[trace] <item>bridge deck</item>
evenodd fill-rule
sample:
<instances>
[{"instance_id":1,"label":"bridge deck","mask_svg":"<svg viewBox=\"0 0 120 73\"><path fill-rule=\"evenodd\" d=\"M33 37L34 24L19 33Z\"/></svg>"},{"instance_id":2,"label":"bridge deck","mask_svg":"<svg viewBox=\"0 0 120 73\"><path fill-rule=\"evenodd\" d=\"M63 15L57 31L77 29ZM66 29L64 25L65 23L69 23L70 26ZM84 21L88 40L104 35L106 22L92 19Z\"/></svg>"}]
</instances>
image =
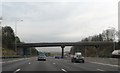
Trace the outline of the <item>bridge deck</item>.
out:
<instances>
[{"instance_id":1,"label":"bridge deck","mask_svg":"<svg viewBox=\"0 0 120 73\"><path fill-rule=\"evenodd\" d=\"M49 42L35 43L17 43L17 47L51 47L64 46L109 46L114 44L114 42L104 42L98 41L100 42L93 41L95 42Z\"/></svg>"}]
</instances>

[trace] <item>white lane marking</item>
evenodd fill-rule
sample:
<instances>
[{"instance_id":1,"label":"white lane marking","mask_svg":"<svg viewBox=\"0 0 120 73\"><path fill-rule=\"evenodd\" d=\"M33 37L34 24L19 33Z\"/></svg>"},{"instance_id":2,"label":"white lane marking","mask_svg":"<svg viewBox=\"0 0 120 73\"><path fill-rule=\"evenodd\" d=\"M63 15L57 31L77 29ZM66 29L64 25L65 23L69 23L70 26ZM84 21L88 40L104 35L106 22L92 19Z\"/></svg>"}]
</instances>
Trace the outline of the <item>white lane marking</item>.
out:
<instances>
[{"instance_id":1,"label":"white lane marking","mask_svg":"<svg viewBox=\"0 0 120 73\"><path fill-rule=\"evenodd\" d=\"M27 64L32 64L30 62Z\"/></svg>"},{"instance_id":2,"label":"white lane marking","mask_svg":"<svg viewBox=\"0 0 120 73\"><path fill-rule=\"evenodd\" d=\"M105 70L99 69L96 70L100 71L104 71Z\"/></svg>"},{"instance_id":3,"label":"white lane marking","mask_svg":"<svg viewBox=\"0 0 120 73\"><path fill-rule=\"evenodd\" d=\"M54 62L53 64L55 64Z\"/></svg>"},{"instance_id":4,"label":"white lane marking","mask_svg":"<svg viewBox=\"0 0 120 73\"><path fill-rule=\"evenodd\" d=\"M24 59L19 59L18 60L8 61L5 62L14 62L19 61Z\"/></svg>"},{"instance_id":5,"label":"white lane marking","mask_svg":"<svg viewBox=\"0 0 120 73\"><path fill-rule=\"evenodd\" d=\"M78 63L73 63L76 64Z\"/></svg>"},{"instance_id":6,"label":"white lane marking","mask_svg":"<svg viewBox=\"0 0 120 73\"><path fill-rule=\"evenodd\" d=\"M0 63L2 63L1 61Z\"/></svg>"},{"instance_id":7,"label":"white lane marking","mask_svg":"<svg viewBox=\"0 0 120 73\"><path fill-rule=\"evenodd\" d=\"M0 62L1 64L6 62Z\"/></svg>"},{"instance_id":8,"label":"white lane marking","mask_svg":"<svg viewBox=\"0 0 120 73\"><path fill-rule=\"evenodd\" d=\"M65 69L61 69L62 71L67 72Z\"/></svg>"},{"instance_id":9,"label":"white lane marking","mask_svg":"<svg viewBox=\"0 0 120 73\"><path fill-rule=\"evenodd\" d=\"M18 69L13 73L15 73L21 70L22 69Z\"/></svg>"},{"instance_id":10,"label":"white lane marking","mask_svg":"<svg viewBox=\"0 0 120 73\"><path fill-rule=\"evenodd\" d=\"M94 62L90 62L92 63L104 65L117 67L120 67L120 66L116 65L107 64L103 63Z\"/></svg>"}]
</instances>

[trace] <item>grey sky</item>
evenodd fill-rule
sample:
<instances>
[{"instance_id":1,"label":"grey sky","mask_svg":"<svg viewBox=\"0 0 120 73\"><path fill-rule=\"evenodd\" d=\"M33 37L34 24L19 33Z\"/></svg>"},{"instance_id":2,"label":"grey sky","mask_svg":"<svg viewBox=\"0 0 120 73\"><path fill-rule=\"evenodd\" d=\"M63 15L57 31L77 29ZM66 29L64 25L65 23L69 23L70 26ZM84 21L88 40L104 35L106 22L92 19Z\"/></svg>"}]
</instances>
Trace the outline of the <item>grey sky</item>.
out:
<instances>
[{"instance_id":1,"label":"grey sky","mask_svg":"<svg viewBox=\"0 0 120 73\"><path fill-rule=\"evenodd\" d=\"M62 42L71 41L80 41L81 39L86 37L89 36L101 33L101 32L109 27L116 27L114 28L118 29L118 7L118 1L116 0L93 0L80 0L77 2L78 0L72 0L64 2L57 2L53 0L52 0L53 2L30 2L3 2L2 5L2 15L4 19L3 22L3 26L8 25L10 25L14 30L15 26L15 22L18 18L20 21L20 19L24 21L22 22L18 21L17 24L17 34L20 38L22 41L27 42L59 42L64 41Z\"/></svg>"}]
</instances>

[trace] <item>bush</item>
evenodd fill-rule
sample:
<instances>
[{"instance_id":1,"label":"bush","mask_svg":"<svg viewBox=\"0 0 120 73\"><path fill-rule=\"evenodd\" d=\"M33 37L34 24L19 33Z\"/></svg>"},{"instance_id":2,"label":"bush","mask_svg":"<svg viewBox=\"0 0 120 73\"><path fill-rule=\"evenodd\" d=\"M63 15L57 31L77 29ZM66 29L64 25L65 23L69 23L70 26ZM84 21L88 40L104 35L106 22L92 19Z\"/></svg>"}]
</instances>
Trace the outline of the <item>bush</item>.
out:
<instances>
[{"instance_id":1,"label":"bush","mask_svg":"<svg viewBox=\"0 0 120 73\"><path fill-rule=\"evenodd\" d=\"M16 52L15 52L12 50L4 48L2 48L2 56L16 56Z\"/></svg>"}]
</instances>

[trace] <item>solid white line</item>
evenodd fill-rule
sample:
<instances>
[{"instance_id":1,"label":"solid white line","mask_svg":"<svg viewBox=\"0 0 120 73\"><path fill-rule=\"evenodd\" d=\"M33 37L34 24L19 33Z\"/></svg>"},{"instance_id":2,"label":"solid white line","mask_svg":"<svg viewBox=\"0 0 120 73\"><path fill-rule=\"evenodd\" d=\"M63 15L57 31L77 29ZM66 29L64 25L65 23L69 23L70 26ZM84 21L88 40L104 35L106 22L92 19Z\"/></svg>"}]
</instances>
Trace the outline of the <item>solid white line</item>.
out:
<instances>
[{"instance_id":1,"label":"solid white line","mask_svg":"<svg viewBox=\"0 0 120 73\"><path fill-rule=\"evenodd\" d=\"M62 71L67 72L65 69L61 69Z\"/></svg>"},{"instance_id":2,"label":"solid white line","mask_svg":"<svg viewBox=\"0 0 120 73\"><path fill-rule=\"evenodd\" d=\"M14 62L19 61L24 59L19 59L18 60L8 61L5 62Z\"/></svg>"},{"instance_id":3,"label":"solid white line","mask_svg":"<svg viewBox=\"0 0 120 73\"><path fill-rule=\"evenodd\" d=\"M100 71L104 71L105 70L99 69L96 70Z\"/></svg>"},{"instance_id":4,"label":"solid white line","mask_svg":"<svg viewBox=\"0 0 120 73\"><path fill-rule=\"evenodd\" d=\"M15 60L3 62L4 63L16 62L17 61L24 60L26 59L17 59L19 60Z\"/></svg>"},{"instance_id":5,"label":"solid white line","mask_svg":"<svg viewBox=\"0 0 120 73\"><path fill-rule=\"evenodd\" d=\"M119 67L118 65L114 65L108 64L103 63L91 62L92 63L104 65L110 66Z\"/></svg>"},{"instance_id":6,"label":"solid white line","mask_svg":"<svg viewBox=\"0 0 120 73\"><path fill-rule=\"evenodd\" d=\"M18 69L13 73L15 73L21 70L22 69Z\"/></svg>"},{"instance_id":7,"label":"solid white line","mask_svg":"<svg viewBox=\"0 0 120 73\"><path fill-rule=\"evenodd\" d=\"M1 63L6 63L4 62L0 62Z\"/></svg>"}]
</instances>

